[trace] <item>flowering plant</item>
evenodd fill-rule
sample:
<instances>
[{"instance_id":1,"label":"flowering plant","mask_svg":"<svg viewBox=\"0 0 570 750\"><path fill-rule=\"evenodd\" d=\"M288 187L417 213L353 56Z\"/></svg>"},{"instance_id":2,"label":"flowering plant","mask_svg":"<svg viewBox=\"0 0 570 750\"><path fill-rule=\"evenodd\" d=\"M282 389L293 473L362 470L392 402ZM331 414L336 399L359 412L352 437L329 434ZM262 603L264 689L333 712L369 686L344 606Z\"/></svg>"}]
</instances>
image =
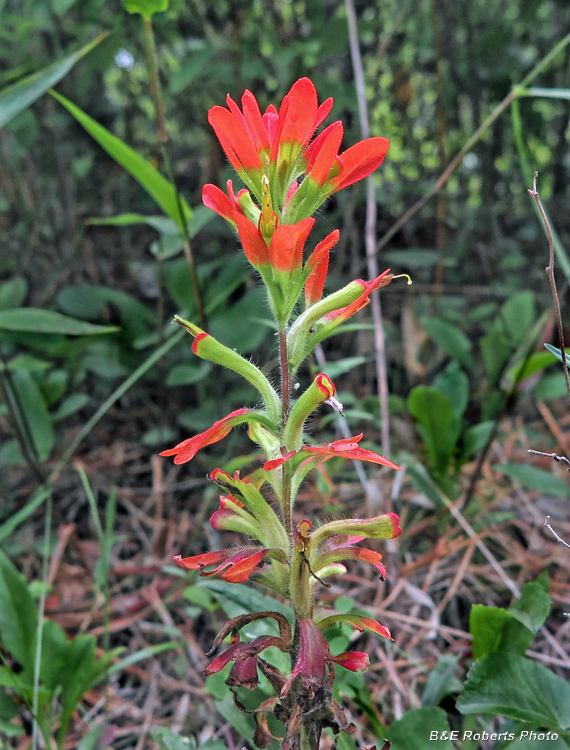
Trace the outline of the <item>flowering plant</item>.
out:
<instances>
[{"instance_id":1,"label":"flowering plant","mask_svg":"<svg viewBox=\"0 0 570 750\"><path fill-rule=\"evenodd\" d=\"M341 412L332 380L321 372L298 398L292 399L292 383L303 361L323 339L367 304L372 292L393 280L388 270L371 281L357 280L323 298L330 251L340 237L336 229L316 243L312 252L304 253L315 223L312 215L328 196L371 174L382 162L390 144L382 137L369 138L339 153L344 126L337 121L315 136L315 132L333 108L331 98L319 105L315 86L305 77L294 83L278 109L270 105L263 115L253 94L246 90L239 106L228 96L227 107L214 106L208 118L225 153L246 187L236 193L230 180L225 193L213 184L203 187L203 202L235 227L247 259L262 277L279 336L280 388L276 390L262 370L191 322L175 318L194 338L192 349L197 356L223 366L248 380L259 392L260 406L235 410L205 431L161 453L180 464L191 460L199 450L225 438L234 426L247 423L249 438L260 446L265 456L264 464L246 477L216 469L209 476L221 489L220 504L209 521L214 528L248 534L253 544L186 557L176 556L176 563L203 576L219 575L232 584L254 580L291 602L294 626L280 613L271 611L245 614L231 619L214 640L215 649L230 635L230 646L211 661L204 674L216 673L232 662L227 685L256 688L260 669L277 693L256 710L256 746L266 748L272 737L265 718L270 711L285 724L284 750L317 750L322 729L355 731L332 696L335 664L353 671L366 669L368 655L353 650L333 657L322 631L343 620L358 630L369 630L390 639L388 629L370 618L315 606L315 588L329 576L346 572L345 561L369 561L385 577L380 554L358 544L365 539L392 539L400 533L397 516L391 513L368 519L338 519L315 527L307 518L294 519L293 509L299 486L310 470L335 457L371 462L398 470L393 462L358 445L362 435L321 445L305 442L304 427L309 416L324 403ZM248 642L240 640L240 630L250 621L272 617L279 626L279 636L265 635ZM260 656L270 646L291 654L291 673L287 676ZM302 294L305 310L296 312Z\"/></svg>"}]
</instances>

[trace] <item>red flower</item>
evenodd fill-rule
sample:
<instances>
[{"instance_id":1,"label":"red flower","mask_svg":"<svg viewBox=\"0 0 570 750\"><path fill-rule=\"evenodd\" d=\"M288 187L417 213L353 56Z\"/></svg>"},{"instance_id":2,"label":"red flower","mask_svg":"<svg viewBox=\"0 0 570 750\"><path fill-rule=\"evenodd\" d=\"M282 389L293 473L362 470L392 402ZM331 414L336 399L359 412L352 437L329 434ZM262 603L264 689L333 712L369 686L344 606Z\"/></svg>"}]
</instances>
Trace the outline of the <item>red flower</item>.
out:
<instances>
[{"instance_id":1,"label":"red flower","mask_svg":"<svg viewBox=\"0 0 570 750\"><path fill-rule=\"evenodd\" d=\"M252 546L248 546L237 549L227 549L215 552L205 553L199 555L183 558L179 554L172 559L184 568L192 570L200 570L202 576L211 576L221 572L224 580L233 583L242 583L249 579L254 570L271 550ZM204 568L211 565L217 565L214 569L208 572L204 572Z\"/></svg>"},{"instance_id":2,"label":"red flower","mask_svg":"<svg viewBox=\"0 0 570 750\"><path fill-rule=\"evenodd\" d=\"M175 456L174 463L181 464L190 461L201 448L210 445L219 441L226 437L235 425L248 421L251 415L255 413L253 410L243 408L232 412L222 419L217 421L207 430L191 438L184 440L173 448L160 453L159 456Z\"/></svg>"},{"instance_id":3,"label":"red flower","mask_svg":"<svg viewBox=\"0 0 570 750\"><path fill-rule=\"evenodd\" d=\"M289 275L301 269L302 265L304 245L315 222L314 218L307 218L295 224L277 226L268 245L260 229L254 225L251 221L241 214L234 212L233 218L237 226L241 241L246 257L254 268L261 271L269 266L276 271L284 272Z\"/></svg>"},{"instance_id":4,"label":"red flower","mask_svg":"<svg viewBox=\"0 0 570 750\"><path fill-rule=\"evenodd\" d=\"M231 686L242 686L254 690L258 685L257 665L259 653L269 647L274 646L285 652L288 648L281 637L265 635L257 638L250 642L238 642L233 644L223 653L214 659L202 673L206 676L219 672L230 662L235 661L226 683Z\"/></svg>"},{"instance_id":5,"label":"red flower","mask_svg":"<svg viewBox=\"0 0 570 750\"><path fill-rule=\"evenodd\" d=\"M382 163L390 145L387 139L378 137L366 139L339 154L344 129L340 121L333 123L310 143L316 130L330 112L334 100L329 98L319 106L317 93L313 83L306 77L295 82L277 110L272 104L262 115L254 95L249 90L244 93L241 100L242 108L228 95L226 99L227 107L215 106L209 112L208 118L229 161L256 196L261 201L261 181L263 176L269 179L273 201L278 211L284 210L291 197L291 185L297 187L296 181L304 172L305 182L293 201L287 217L294 222L300 208L302 217L308 216L332 193L340 190L369 175Z\"/></svg>"},{"instance_id":6,"label":"red flower","mask_svg":"<svg viewBox=\"0 0 570 750\"><path fill-rule=\"evenodd\" d=\"M314 458L318 459L319 463L329 460L336 457L365 461L383 465L396 470L401 470L401 468L392 462L378 454L366 449L360 448L358 444L364 435L362 434L347 439L341 439L325 445L303 446L299 452L290 452L281 458L265 462L264 469L268 470L272 470L289 460L294 456L309 456L301 463L305 463Z\"/></svg>"}]
</instances>

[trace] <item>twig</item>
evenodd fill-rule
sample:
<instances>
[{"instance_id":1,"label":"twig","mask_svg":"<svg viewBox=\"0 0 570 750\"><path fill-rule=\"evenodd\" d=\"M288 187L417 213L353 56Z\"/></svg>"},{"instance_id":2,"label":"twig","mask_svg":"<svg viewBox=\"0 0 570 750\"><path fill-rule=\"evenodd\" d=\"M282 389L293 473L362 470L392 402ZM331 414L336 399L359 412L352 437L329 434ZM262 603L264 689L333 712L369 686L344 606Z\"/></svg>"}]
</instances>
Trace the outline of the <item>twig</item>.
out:
<instances>
[{"instance_id":1,"label":"twig","mask_svg":"<svg viewBox=\"0 0 570 750\"><path fill-rule=\"evenodd\" d=\"M560 537L550 524L550 520L551 516L547 515L544 522L544 527L548 528L557 541L564 545L566 547L570 549L570 544Z\"/></svg>"},{"instance_id":2,"label":"twig","mask_svg":"<svg viewBox=\"0 0 570 750\"><path fill-rule=\"evenodd\" d=\"M559 343L566 385L567 394L570 398L570 381L566 359L563 327L560 304L554 274L554 246L552 234L549 221L542 205L537 188L537 182L538 172L534 172L533 187L527 191L535 201L538 207L547 235L549 247L549 265L545 268L549 281L554 303L558 329Z\"/></svg>"},{"instance_id":3,"label":"twig","mask_svg":"<svg viewBox=\"0 0 570 750\"><path fill-rule=\"evenodd\" d=\"M554 453L547 453L530 449L527 452L534 455L540 455L548 457L554 459L555 461L567 463L569 467L570 465L570 460L564 456L559 456ZM570 471L570 467L567 470Z\"/></svg>"},{"instance_id":4,"label":"twig","mask_svg":"<svg viewBox=\"0 0 570 750\"><path fill-rule=\"evenodd\" d=\"M383 455L390 455L390 431L388 401L388 387L385 344L379 291L375 291L371 296L371 307L374 324L374 332L376 356L375 360L380 406L381 430L381 442ZM353 0L345 0L348 24L350 49L353 68L361 131L363 138L367 138L370 132L364 74L359 44L355 10ZM377 209L374 184L372 175L366 179L367 192L365 236L366 258L369 277L375 279L378 275L376 232Z\"/></svg>"}]
</instances>

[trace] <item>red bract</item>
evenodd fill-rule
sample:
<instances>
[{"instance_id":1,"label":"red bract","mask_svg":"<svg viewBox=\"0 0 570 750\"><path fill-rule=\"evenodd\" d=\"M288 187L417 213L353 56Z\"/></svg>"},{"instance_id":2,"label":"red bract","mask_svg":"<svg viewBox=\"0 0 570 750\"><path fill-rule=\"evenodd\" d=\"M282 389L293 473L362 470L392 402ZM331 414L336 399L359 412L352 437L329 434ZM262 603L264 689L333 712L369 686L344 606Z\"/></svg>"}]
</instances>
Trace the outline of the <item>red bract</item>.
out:
<instances>
[{"instance_id":1,"label":"red bract","mask_svg":"<svg viewBox=\"0 0 570 750\"><path fill-rule=\"evenodd\" d=\"M274 636L261 636L250 642L239 642L232 645L223 653L216 657L202 673L207 676L221 671L229 662L235 661L226 683L233 686L241 686L251 689L256 688L258 684L257 663L259 653L269 647L274 646L283 651L287 651L287 646L281 638Z\"/></svg>"},{"instance_id":2,"label":"red bract","mask_svg":"<svg viewBox=\"0 0 570 750\"><path fill-rule=\"evenodd\" d=\"M159 456L175 456L174 463L181 464L190 461L201 448L210 445L219 441L226 437L234 426L242 423L248 420L249 416L254 413L253 410L243 408L232 412L222 419L217 421L206 431L183 441L171 449L161 452Z\"/></svg>"},{"instance_id":3,"label":"red bract","mask_svg":"<svg viewBox=\"0 0 570 750\"><path fill-rule=\"evenodd\" d=\"M262 271L269 266L276 271L281 271L289 274L300 270L302 266L304 244L315 222L314 218L307 218L295 224L278 226L275 230L268 245L260 229L254 226L251 221L241 214L234 212L234 220L237 226L243 248L248 260L257 270Z\"/></svg>"},{"instance_id":4,"label":"red bract","mask_svg":"<svg viewBox=\"0 0 570 750\"><path fill-rule=\"evenodd\" d=\"M351 651L336 656L332 656L327 642L316 623L312 619L304 618L299 620L300 640L298 657L290 675L281 692L281 697L286 696L289 691L294 680L297 676L301 676L301 684L306 683L314 685L323 684L327 676L327 668L333 664L338 664L352 671L366 670L369 662L369 656L363 652Z\"/></svg>"}]
</instances>

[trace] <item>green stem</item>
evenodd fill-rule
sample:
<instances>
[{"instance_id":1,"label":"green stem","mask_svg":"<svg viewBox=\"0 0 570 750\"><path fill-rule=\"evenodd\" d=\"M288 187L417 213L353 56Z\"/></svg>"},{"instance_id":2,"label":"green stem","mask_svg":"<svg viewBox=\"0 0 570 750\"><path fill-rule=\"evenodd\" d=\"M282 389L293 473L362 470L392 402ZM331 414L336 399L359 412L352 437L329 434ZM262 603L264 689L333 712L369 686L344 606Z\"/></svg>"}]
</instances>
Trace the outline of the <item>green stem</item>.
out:
<instances>
[{"instance_id":1,"label":"green stem","mask_svg":"<svg viewBox=\"0 0 570 750\"><path fill-rule=\"evenodd\" d=\"M198 278L195 261L191 247L186 218L183 210L181 198L171 161L168 147L169 141L166 126L158 65L158 59L151 18L143 17L144 35L149 83L153 99L155 103L158 132L162 158L167 175L175 189L176 200L182 234L184 252L187 263L198 312L201 327L207 331L207 321Z\"/></svg>"}]
</instances>

